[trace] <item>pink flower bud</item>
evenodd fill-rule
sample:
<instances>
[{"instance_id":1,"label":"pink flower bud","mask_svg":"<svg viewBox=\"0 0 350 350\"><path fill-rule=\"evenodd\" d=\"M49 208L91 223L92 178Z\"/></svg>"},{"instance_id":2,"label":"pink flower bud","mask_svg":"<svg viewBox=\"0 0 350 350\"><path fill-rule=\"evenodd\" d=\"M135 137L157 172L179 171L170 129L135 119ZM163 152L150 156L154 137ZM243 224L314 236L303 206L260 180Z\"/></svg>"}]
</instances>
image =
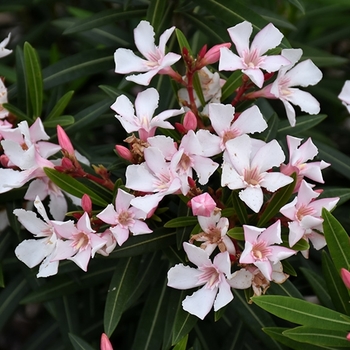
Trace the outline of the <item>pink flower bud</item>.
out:
<instances>
[{"instance_id":1,"label":"pink flower bud","mask_svg":"<svg viewBox=\"0 0 350 350\"><path fill-rule=\"evenodd\" d=\"M131 162L133 162L133 158L132 154L129 149L121 145L116 145L115 148L118 155L122 158Z\"/></svg>"},{"instance_id":2,"label":"pink flower bud","mask_svg":"<svg viewBox=\"0 0 350 350\"><path fill-rule=\"evenodd\" d=\"M216 203L215 202L209 194L205 192L205 193L199 195L191 199L191 205L193 214L198 216L198 215L202 216L209 217L213 211L216 207Z\"/></svg>"},{"instance_id":3,"label":"pink flower bud","mask_svg":"<svg viewBox=\"0 0 350 350\"><path fill-rule=\"evenodd\" d=\"M105 333L102 333L101 337L100 350L113 350L112 344L111 343L108 337Z\"/></svg>"},{"instance_id":4,"label":"pink flower bud","mask_svg":"<svg viewBox=\"0 0 350 350\"><path fill-rule=\"evenodd\" d=\"M350 334L349 332L346 338L349 342L350 340Z\"/></svg>"},{"instance_id":5,"label":"pink flower bud","mask_svg":"<svg viewBox=\"0 0 350 350\"><path fill-rule=\"evenodd\" d=\"M89 214L92 212L92 202L90 196L86 194L84 194L81 199L81 203L83 210Z\"/></svg>"},{"instance_id":6,"label":"pink flower bud","mask_svg":"<svg viewBox=\"0 0 350 350\"><path fill-rule=\"evenodd\" d=\"M183 124L184 128L188 131L188 130L192 130L194 131L197 127L197 119L195 115L192 111L188 111L185 115L183 120Z\"/></svg>"},{"instance_id":7,"label":"pink flower bud","mask_svg":"<svg viewBox=\"0 0 350 350\"><path fill-rule=\"evenodd\" d=\"M74 155L74 149L70 140L68 136L65 132L63 128L59 125L57 125L57 135L59 144L62 148L64 150L68 152L69 154Z\"/></svg>"},{"instance_id":8,"label":"pink flower bud","mask_svg":"<svg viewBox=\"0 0 350 350\"><path fill-rule=\"evenodd\" d=\"M200 68L201 68L207 65L215 63L219 60L220 56L220 49L224 47L230 48L231 47L231 43L222 43L224 44L219 44L214 46L210 49L208 50L204 56L200 61Z\"/></svg>"},{"instance_id":9,"label":"pink flower bud","mask_svg":"<svg viewBox=\"0 0 350 350\"><path fill-rule=\"evenodd\" d=\"M349 290L350 288L350 272L344 268L342 268L341 271L341 277L345 285Z\"/></svg>"},{"instance_id":10,"label":"pink flower bud","mask_svg":"<svg viewBox=\"0 0 350 350\"><path fill-rule=\"evenodd\" d=\"M75 167L74 166L72 162L69 158L64 157L62 160L61 164L61 168L63 168L65 170L71 170Z\"/></svg>"}]
</instances>

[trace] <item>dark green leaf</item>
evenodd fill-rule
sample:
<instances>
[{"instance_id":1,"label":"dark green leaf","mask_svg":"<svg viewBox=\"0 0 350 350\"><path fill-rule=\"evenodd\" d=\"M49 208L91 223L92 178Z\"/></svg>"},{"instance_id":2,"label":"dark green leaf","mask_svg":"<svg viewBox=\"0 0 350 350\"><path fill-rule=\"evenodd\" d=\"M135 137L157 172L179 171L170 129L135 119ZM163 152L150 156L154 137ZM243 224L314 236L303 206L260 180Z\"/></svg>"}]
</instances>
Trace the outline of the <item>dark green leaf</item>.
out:
<instances>
[{"instance_id":1,"label":"dark green leaf","mask_svg":"<svg viewBox=\"0 0 350 350\"><path fill-rule=\"evenodd\" d=\"M32 123L34 121L30 118L23 112L20 109L13 105L8 103L4 103L3 106L4 108L14 115L20 120L24 120L28 122L30 126Z\"/></svg>"},{"instance_id":2,"label":"dark green leaf","mask_svg":"<svg viewBox=\"0 0 350 350\"><path fill-rule=\"evenodd\" d=\"M94 350L88 343L79 337L71 333L68 334L71 342L75 350Z\"/></svg>"},{"instance_id":3,"label":"dark green leaf","mask_svg":"<svg viewBox=\"0 0 350 350\"><path fill-rule=\"evenodd\" d=\"M274 217L279 211L290 199L294 189L296 182L296 176L294 172L291 176L294 180L294 181L275 192L271 199L267 205L257 224L258 227L264 227L272 217Z\"/></svg>"},{"instance_id":4,"label":"dark green leaf","mask_svg":"<svg viewBox=\"0 0 350 350\"><path fill-rule=\"evenodd\" d=\"M56 125L64 126L73 125L75 120L73 116L67 115L62 115L59 117L54 118L56 119L45 120L43 123L44 127L47 128L55 128L58 126Z\"/></svg>"},{"instance_id":5,"label":"dark green leaf","mask_svg":"<svg viewBox=\"0 0 350 350\"><path fill-rule=\"evenodd\" d=\"M186 48L188 51L190 55L192 55L192 51L190 46L185 36L180 29L175 29L175 31L180 48L181 52L183 52L183 48Z\"/></svg>"},{"instance_id":6,"label":"dark green leaf","mask_svg":"<svg viewBox=\"0 0 350 350\"><path fill-rule=\"evenodd\" d=\"M305 13L305 9L303 3L299 0L288 0L288 1L299 9L304 16Z\"/></svg>"},{"instance_id":7,"label":"dark green leaf","mask_svg":"<svg viewBox=\"0 0 350 350\"><path fill-rule=\"evenodd\" d=\"M196 93L200 101L202 106L204 107L206 103L204 97L201 84L200 79L198 75L198 72L195 72L193 79L193 86Z\"/></svg>"},{"instance_id":8,"label":"dark green leaf","mask_svg":"<svg viewBox=\"0 0 350 350\"><path fill-rule=\"evenodd\" d=\"M163 227L168 228L173 228L191 226L196 225L198 222L197 217L193 216L181 216L183 217L178 217L174 219L172 219L165 223Z\"/></svg>"},{"instance_id":9,"label":"dark green leaf","mask_svg":"<svg viewBox=\"0 0 350 350\"><path fill-rule=\"evenodd\" d=\"M346 177L346 178L350 179L350 158L334 148L327 145L319 141L315 140L314 144L318 147L319 153L319 157L327 162L331 163L333 169L334 169Z\"/></svg>"},{"instance_id":10,"label":"dark green leaf","mask_svg":"<svg viewBox=\"0 0 350 350\"><path fill-rule=\"evenodd\" d=\"M100 27L110 23L114 23L121 20L128 19L136 17L142 17L146 14L146 10L142 10L118 11L115 9L111 9L113 10L108 10L100 12L92 16L83 19L68 28L64 32L64 34L70 34L88 30Z\"/></svg>"},{"instance_id":11,"label":"dark green leaf","mask_svg":"<svg viewBox=\"0 0 350 350\"><path fill-rule=\"evenodd\" d=\"M57 117L61 116L61 115L66 107L70 101L74 93L74 91L69 91L59 99L55 106L49 114L45 119L45 121L48 121L49 119L53 119Z\"/></svg>"},{"instance_id":12,"label":"dark green leaf","mask_svg":"<svg viewBox=\"0 0 350 350\"><path fill-rule=\"evenodd\" d=\"M344 313L349 315L350 314L349 293L331 259L327 253L324 250L322 253L322 269L324 278L325 278L327 289L330 295L334 305L337 311Z\"/></svg>"},{"instance_id":13,"label":"dark green leaf","mask_svg":"<svg viewBox=\"0 0 350 350\"><path fill-rule=\"evenodd\" d=\"M27 281L22 274L18 274L17 276L13 277L11 281L7 284L5 289L1 290L0 295L0 331L12 315L17 308L20 300L27 294L29 287Z\"/></svg>"},{"instance_id":14,"label":"dark green leaf","mask_svg":"<svg viewBox=\"0 0 350 350\"><path fill-rule=\"evenodd\" d=\"M110 254L109 258L116 258L133 256L155 251L161 249L170 245L175 244L176 240L176 232L164 230L163 228L159 228L150 234L131 237L120 247L118 247Z\"/></svg>"},{"instance_id":15,"label":"dark green leaf","mask_svg":"<svg viewBox=\"0 0 350 350\"><path fill-rule=\"evenodd\" d=\"M116 268L109 287L104 314L104 332L110 337L113 333L123 313L125 304L133 290L135 286L135 279L140 261L139 257L128 257L120 260Z\"/></svg>"},{"instance_id":16,"label":"dark green leaf","mask_svg":"<svg viewBox=\"0 0 350 350\"><path fill-rule=\"evenodd\" d=\"M243 227L235 227L229 230L228 229L227 235L232 238L240 241L244 241L244 232Z\"/></svg>"},{"instance_id":17,"label":"dark green leaf","mask_svg":"<svg viewBox=\"0 0 350 350\"><path fill-rule=\"evenodd\" d=\"M284 331L289 330L288 328L276 327L266 327L262 330L272 338L276 340L282 344L287 346L289 348L297 350L305 350L306 348L305 343L298 342L289 338L284 335ZM308 344L307 349L308 350L320 350L320 347L314 345ZM333 349L331 348L323 348L322 346L322 349Z\"/></svg>"},{"instance_id":18,"label":"dark green leaf","mask_svg":"<svg viewBox=\"0 0 350 350\"><path fill-rule=\"evenodd\" d=\"M326 308L334 309L334 305L333 304L330 296L327 290L325 281L324 280L320 275L310 269L305 268L301 267L300 269L308 281L315 294L318 298L323 306L328 307Z\"/></svg>"},{"instance_id":19,"label":"dark green leaf","mask_svg":"<svg viewBox=\"0 0 350 350\"><path fill-rule=\"evenodd\" d=\"M279 121L278 117L276 113L275 112L269 120L268 124L268 128L262 133L261 132L261 136L265 142L269 142L274 139L276 138L276 137Z\"/></svg>"},{"instance_id":20,"label":"dark green leaf","mask_svg":"<svg viewBox=\"0 0 350 350\"><path fill-rule=\"evenodd\" d=\"M106 71L113 68L113 49L109 48L110 49L93 50L82 52L66 58L48 67L43 70L44 84L44 89L48 89L79 78Z\"/></svg>"},{"instance_id":21,"label":"dark green leaf","mask_svg":"<svg viewBox=\"0 0 350 350\"><path fill-rule=\"evenodd\" d=\"M269 295L264 295L262 296L252 298L253 302L270 313L288 321L301 325L310 326L317 324L320 328L330 330L349 330L350 323L343 320L341 313L328 309L322 306L311 303L300 299L283 296Z\"/></svg>"},{"instance_id":22,"label":"dark green leaf","mask_svg":"<svg viewBox=\"0 0 350 350\"><path fill-rule=\"evenodd\" d=\"M330 212L323 208L322 212L322 216L324 220L323 225L324 234L326 239L328 248L332 259L337 270L339 274L341 269L341 268L350 269L350 248L349 237L345 230L339 222Z\"/></svg>"},{"instance_id":23,"label":"dark green leaf","mask_svg":"<svg viewBox=\"0 0 350 350\"><path fill-rule=\"evenodd\" d=\"M3 268L1 262L0 265L0 288L4 288L5 286L3 272Z\"/></svg>"},{"instance_id":24,"label":"dark green leaf","mask_svg":"<svg viewBox=\"0 0 350 350\"><path fill-rule=\"evenodd\" d=\"M241 71L234 71L226 81L222 88L222 92L221 101L224 101L233 94L236 90L242 83L242 75L243 75Z\"/></svg>"},{"instance_id":25,"label":"dark green leaf","mask_svg":"<svg viewBox=\"0 0 350 350\"><path fill-rule=\"evenodd\" d=\"M158 280L158 281L150 291L147 298L140 318L132 347L132 350L137 350L141 349L146 350L150 350L159 349L162 341L162 337L165 321L166 310L168 306L166 299L166 294L167 288L166 284Z\"/></svg>"},{"instance_id":26,"label":"dark green leaf","mask_svg":"<svg viewBox=\"0 0 350 350\"><path fill-rule=\"evenodd\" d=\"M328 115L320 114L318 115L310 115L297 117L296 121L296 125L294 127L290 126L290 124L288 120L283 120L279 122L278 128L278 132L279 136L290 135L296 135L301 132L308 130L322 122L327 116Z\"/></svg>"},{"instance_id":27,"label":"dark green leaf","mask_svg":"<svg viewBox=\"0 0 350 350\"><path fill-rule=\"evenodd\" d=\"M344 347L349 348L349 342L346 338L348 332L346 331L328 330L305 326L301 326L283 332L283 336L284 335L292 339L300 342L304 342L309 344L321 346Z\"/></svg>"},{"instance_id":28,"label":"dark green leaf","mask_svg":"<svg viewBox=\"0 0 350 350\"><path fill-rule=\"evenodd\" d=\"M174 347L173 350L186 350L187 343L188 339L188 334L180 340Z\"/></svg>"},{"instance_id":29,"label":"dark green leaf","mask_svg":"<svg viewBox=\"0 0 350 350\"><path fill-rule=\"evenodd\" d=\"M323 191L319 197L318 198L318 199L325 198L338 197L340 198L338 204L337 202L337 206L339 206L344 203L350 199L350 188L337 188L325 187Z\"/></svg>"},{"instance_id":30,"label":"dark green leaf","mask_svg":"<svg viewBox=\"0 0 350 350\"><path fill-rule=\"evenodd\" d=\"M273 295L283 295L298 298L303 299L302 295L299 291L289 279L288 279L283 283L279 284L275 283L271 283L267 293Z\"/></svg>"},{"instance_id":31,"label":"dark green leaf","mask_svg":"<svg viewBox=\"0 0 350 350\"><path fill-rule=\"evenodd\" d=\"M104 200L96 193L86 186L74 178L68 175L51 168L44 168L45 173L50 179L53 182L64 191L65 191L76 197L81 198L85 194L89 195L93 203L102 207L105 207L109 204Z\"/></svg>"},{"instance_id":32,"label":"dark green leaf","mask_svg":"<svg viewBox=\"0 0 350 350\"><path fill-rule=\"evenodd\" d=\"M148 7L147 14L146 18L150 24L151 24L157 34L159 31L159 29L164 18L164 14L166 9L169 5L170 4L165 1L161 0L151 0L149 5Z\"/></svg>"},{"instance_id":33,"label":"dark green leaf","mask_svg":"<svg viewBox=\"0 0 350 350\"><path fill-rule=\"evenodd\" d=\"M247 210L245 205L241 199L240 199L237 191L232 191L231 197L232 199L232 203L239 221L242 225L248 223L248 219Z\"/></svg>"},{"instance_id":34,"label":"dark green leaf","mask_svg":"<svg viewBox=\"0 0 350 350\"><path fill-rule=\"evenodd\" d=\"M39 59L37 54L34 48L30 44L26 42L24 45L24 57L26 73L26 78L28 86L28 92L32 108L33 118L34 119L41 116L43 99L43 81L41 69Z\"/></svg>"}]
</instances>

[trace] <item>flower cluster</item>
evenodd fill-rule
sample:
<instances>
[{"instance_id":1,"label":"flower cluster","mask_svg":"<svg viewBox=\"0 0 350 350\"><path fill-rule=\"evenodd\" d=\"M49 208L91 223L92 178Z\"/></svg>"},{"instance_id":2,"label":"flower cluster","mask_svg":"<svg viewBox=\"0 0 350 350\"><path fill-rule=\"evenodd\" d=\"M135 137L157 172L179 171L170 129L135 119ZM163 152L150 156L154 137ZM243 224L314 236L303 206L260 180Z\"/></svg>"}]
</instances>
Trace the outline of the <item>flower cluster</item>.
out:
<instances>
[{"instance_id":1,"label":"flower cluster","mask_svg":"<svg viewBox=\"0 0 350 350\"><path fill-rule=\"evenodd\" d=\"M315 199L321 194L306 179L323 184L322 170L330 165L322 161L312 161L318 152L311 139L304 141L287 135L288 160L279 142L274 139L267 141L260 135L269 127L265 117L254 101L258 97L282 100L291 127L296 124L296 113L292 105L296 105L309 114L316 114L320 111L318 102L308 93L297 88L317 84L323 74L309 59L298 63L302 55L301 49L285 49L274 55L268 55L268 51L278 47L283 37L282 33L270 23L249 42L253 29L251 23L243 22L227 30L237 52L231 51L231 43L217 45L208 50L205 45L195 58L189 48L183 45L181 55L166 51L166 45L176 27L169 28L160 36L159 47L155 45L153 27L146 21L141 21L134 31L135 44L143 59L128 49L118 48L114 54L115 72L121 74L140 73L126 76L127 80L147 87L157 74L170 76L178 88L179 109L157 111L161 93L151 86L137 94L134 104L126 95L119 96L111 107L117 120L129 135L123 144L115 145L116 153L126 161L125 184L118 184L114 199L104 208L94 209L90 197L86 194L80 199L69 196L83 209L73 213L75 220L63 221L67 212L66 193L61 190L49 175L50 171L55 171L73 178L86 178L111 191L115 190L115 181L104 167L93 166L95 174L86 171L82 163L89 165L88 161L77 152L63 129L57 126L59 144L51 144L39 117L31 127L24 120L15 127L6 120L7 112L1 108L0 136L2 148L0 176L0 194L30 182L24 199L34 201L35 210L16 209L14 213L20 222L34 237L19 244L15 251L17 257L29 267L39 266L38 278L57 274L59 261L69 259L86 272L90 260L97 254L108 256L116 247L124 244L130 236L152 233L156 223L153 216L168 198L178 198L189 206L198 223L182 246L192 266L179 263L168 271L168 286L179 289L200 288L182 302L183 309L203 319L214 306L215 312L233 300L232 289L251 289L256 296L265 293L271 282L282 283L288 278L281 261L300 252L307 258L310 240L316 249L320 249L326 244L322 232L321 208L333 209L340 198ZM231 93L232 99L228 105L221 102L222 92L225 88L225 81L213 67L218 62L218 71L242 71L241 85ZM266 218L266 207L275 205L277 194L286 197L276 213ZM6 87L0 82L1 103L7 102ZM185 69L180 75L173 66L182 58ZM42 200L50 196L50 214L46 213ZM4 48L9 38L0 44L2 56L11 52ZM172 227L181 226L180 220L172 219Z\"/></svg>"}]
</instances>

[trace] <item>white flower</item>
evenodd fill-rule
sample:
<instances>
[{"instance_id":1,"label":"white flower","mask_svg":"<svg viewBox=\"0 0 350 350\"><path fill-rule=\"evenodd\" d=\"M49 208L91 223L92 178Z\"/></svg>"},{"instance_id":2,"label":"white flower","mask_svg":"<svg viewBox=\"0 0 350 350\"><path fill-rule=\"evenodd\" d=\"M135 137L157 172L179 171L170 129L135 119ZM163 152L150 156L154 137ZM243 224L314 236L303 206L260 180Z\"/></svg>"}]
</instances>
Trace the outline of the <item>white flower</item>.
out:
<instances>
[{"instance_id":1,"label":"white flower","mask_svg":"<svg viewBox=\"0 0 350 350\"><path fill-rule=\"evenodd\" d=\"M6 47L10 39L11 35L11 33L9 33L7 38L4 39L0 44L0 58L4 57L12 53L12 50L7 49Z\"/></svg>"}]
</instances>

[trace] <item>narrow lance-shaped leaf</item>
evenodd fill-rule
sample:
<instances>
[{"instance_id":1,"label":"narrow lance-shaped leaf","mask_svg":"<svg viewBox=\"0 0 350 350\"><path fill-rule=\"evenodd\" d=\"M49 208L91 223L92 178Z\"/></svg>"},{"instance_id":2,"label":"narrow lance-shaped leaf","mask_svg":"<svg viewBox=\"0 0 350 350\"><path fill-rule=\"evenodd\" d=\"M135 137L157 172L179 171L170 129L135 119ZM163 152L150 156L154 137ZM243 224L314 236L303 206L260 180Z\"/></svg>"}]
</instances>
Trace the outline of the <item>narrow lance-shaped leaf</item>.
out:
<instances>
[{"instance_id":1,"label":"narrow lance-shaped leaf","mask_svg":"<svg viewBox=\"0 0 350 350\"><path fill-rule=\"evenodd\" d=\"M45 129L48 128L55 128L58 126L56 125L65 126L73 125L75 120L73 116L69 115L64 115L53 119L47 120L46 119L43 123Z\"/></svg>"},{"instance_id":2,"label":"narrow lance-shaped leaf","mask_svg":"<svg viewBox=\"0 0 350 350\"><path fill-rule=\"evenodd\" d=\"M105 207L109 204L104 200L97 194L89 188L81 183L77 180L66 174L60 172L54 169L48 168L44 168L45 173L50 179L53 182L64 191L65 191L76 197L81 198L85 194L89 195L93 203L100 206Z\"/></svg>"},{"instance_id":3,"label":"narrow lance-shaped leaf","mask_svg":"<svg viewBox=\"0 0 350 350\"><path fill-rule=\"evenodd\" d=\"M41 116L43 99L43 81L41 69L38 56L34 48L30 44L26 42L24 45L24 57L26 73L27 85L31 106L32 104L32 113L34 119Z\"/></svg>"},{"instance_id":4,"label":"narrow lance-shaped leaf","mask_svg":"<svg viewBox=\"0 0 350 350\"><path fill-rule=\"evenodd\" d=\"M349 293L341 278L339 273L334 265L334 264L328 254L324 250L322 253L322 269L324 278L325 278L327 289L335 307L337 311L350 315Z\"/></svg>"},{"instance_id":5,"label":"narrow lance-shaped leaf","mask_svg":"<svg viewBox=\"0 0 350 350\"><path fill-rule=\"evenodd\" d=\"M297 341L320 346L344 347L349 348L349 342L346 338L348 331L327 330L311 327L305 326L301 326L283 332L283 336L284 335L292 339Z\"/></svg>"},{"instance_id":6,"label":"narrow lance-shaped leaf","mask_svg":"<svg viewBox=\"0 0 350 350\"><path fill-rule=\"evenodd\" d=\"M330 212L323 208L322 212L322 216L324 220L323 227L324 233L329 251L335 266L338 272L340 272L341 268L350 269L350 244L348 235L340 223L335 218Z\"/></svg>"},{"instance_id":7,"label":"narrow lance-shaped leaf","mask_svg":"<svg viewBox=\"0 0 350 350\"><path fill-rule=\"evenodd\" d=\"M233 94L236 90L242 83L242 72L240 71L234 71L226 81L222 88L222 92L221 101L225 101L229 96Z\"/></svg>"},{"instance_id":8,"label":"narrow lance-shaped leaf","mask_svg":"<svg viewBox=\"0 0 350 350\"><path fill-rule=\"evenodd\" d=\"M104 329L106 334L110 337L113 333L118 324L124 310L124 306L129 297L129 295L132 291L135 285L135 279L140 261L139 257L131 257L120 260L116 268L109 287L104 314Z\"/></svg>"},{"instance_id":9,"label":"narrow lance-shaped leaf","mask_svg":"<svg viewBox=\"0 0 350 350\"><path fill-rule=\"evenodd\" d=\"M185 36L180 29L175 29L175 31L178 41L181 51L182 52L185 47L188 51L190 55L192 55L192 51L190 46Z\"/></svg>"},{"instance_id":10,"label":"narrow lance-shaped leaf","mask_svg":"<svg viewBox=\"0 0 350 350\"><path fill-rule=\"evenodd\" d=\"M55 106L49 114L45 119L47 122L47 120L55 118L61 116L64 110L67 106L71 99L74 93L74 91L69 91L58 100Z\"/></svg>"},{"instance_id":11,"label":"narrow lance-shaped leaf","mask_svg":"<svg viewBox=\"0 0 350 350\"><path fill-rule=\"evenodd\" d=\"M198 73L199 72L195 72L193 79L193 86L196 93L199 99L202 106L205 106L206 103L204 97L201 85L200 80Z\"/></svg>"},{"instance_id":12,"label":"narrow lance-shaped leaf","mask_svg":"<svg viewBox=\"0 0 350 350\"><path fill-rule=\"evenodd\" d=\"M267 295L257 297L253 297L252 301L265 310L285 320L298 324L308 326L314 326L316 323L321 329L336 330L348 330L350 326L350 323L345 321L342 314L319 305L314 304L300 299L283 296Z\"/></svg>"},{"instance_id":13,"label":"narrow lance-shaped leaf","mask_svg":"<svg viewBox=\"0 0 350 350\"><path fill-rule=\"evenodd\" d=\"M278 127L278 132L279 136L290 135L296 135L301 132L304 132L308 130L322 122L327 116L328 115L321 114L317 115L310 115L297 117L296 124L294 127L291 126L288 120L283 120L279 122Z\"/></svg>"},{"instance_id":14,"label":"narrow lance-shaped leaf","mask_svg":"<svg viewBox=\"0 0 350 350\"><path fill-rule=\"evenodd\" d=\"M69 338L75 350L94 350L88 343L79 337L71 333L69 333Z\"/></svg>"},{"instance_id":15,"label":"narrow lance-shaped leaf","mask_svg":"<svg viewBox=\"0 0 350 350\"><path fill-rule=\"evenodd\" d=\"M167 1L161 0L151 0L149 5L148 8L146 19L147 19L154 29L157 34L158 32L161 24L163 20L165 11L169 4Z\"/></svg>"}]
</instances>

